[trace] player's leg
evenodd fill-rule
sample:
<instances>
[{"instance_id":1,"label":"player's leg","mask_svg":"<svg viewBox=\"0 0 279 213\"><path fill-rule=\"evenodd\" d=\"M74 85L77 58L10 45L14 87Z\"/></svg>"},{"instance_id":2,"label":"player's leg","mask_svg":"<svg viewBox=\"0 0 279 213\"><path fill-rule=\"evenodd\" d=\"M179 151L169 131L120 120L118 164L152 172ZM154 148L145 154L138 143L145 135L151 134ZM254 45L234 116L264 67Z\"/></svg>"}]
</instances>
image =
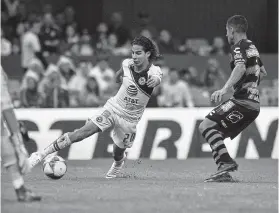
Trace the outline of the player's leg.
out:
<instances>
[{"instance_id":1,"label":"player's leg","mask_svg":"<svg viewBox=\"0 0 279 213\"><path fill-rule=\"evenodd\" d=\"M226 147L224 143L224 135L223 133L219 131L218 124L215 122L207 118L205 118L201 123L199 126L199 130L203 136L210 146L212 150L213 159L219 167L221 163L228 162L232 162L233 160L230 156Z\"/></svg>"},{"instance_id":2,"label":"player's leg","mask_svg":"<svg viewBox=\"0 0 279 213\"><path fill-rule=\"evenodd\" d=\"M116 115L116 120L115 118L116 123L115 128L114 128L112 137L114 142L114 148L113 153L114 157L114 161L106 176L106 178L116 178L119 174L123 167L126 159L126 154L125 152L126 148L131 148L133 144L136 134L136 123L131 123Z\"/></svg>"},{"instance_id":3,"label":"player's leg","mask_svg":"<svg viewBox=\"0 0 279 213\"><path fill-rule=\"evenodd\" d=\"M122 168L123 168L126 158L125 148L121 148L119 147L115 144L113 144L113 155L114 161L111 167L107 173L106 178L116 178L119 173L120 173Z\"/></svg>"},{"instance_id":4,"label":"player's leg","mask_svg":"<svg viewBox=\"0 0 279 213\"><path fill-rule=\"evenodd\" d=\"M88 119L84 126L79 129L74 130L76 131L66 133L64 134L52 143L41 152L36 152L34 153L30 156L29 161L31 168L38 164L40 162L48 155L58 151L67 147L74 143L79 142L89 137L94 134L99 132L104 131L110 127L113 123L113 119L110 112L107 110L103 108L99 113L92 118Z\"/></svg>"},{"instance_id":5,"label":"player's leg","mask_svg":"<svg viewBox=\"0 0 279 213\"><path fill-rule=\"evenodd\" d=\"M212 150L214 160L218 166L218 171L212 176L217 176L225 173L231 171L237 170L238 166L234 160L230 156L224 143L224 139L229 136L230 133L233 132L234 128L228 121L227 118L228 114L235 109L235 105L230 99L218 106L209 113L200 125L199 129L202 135L209 144Z\"/></svg>"},{"instance_id":6,"label":"player's leg","mask_svg":"<svg viewBox=\"0 0 279 213\"><path fill-rule=\"evenodd\" d=\"M16 193L18 201L23 202L40 201L41 197L36 195L29 190L25 188L24 180L23 177L22 173L18 164L18 158L14 148L10 139L8 136L2 136L1 147L1 154L4 165L12 179L12 183Z\"/></svg>"}]
</instances>

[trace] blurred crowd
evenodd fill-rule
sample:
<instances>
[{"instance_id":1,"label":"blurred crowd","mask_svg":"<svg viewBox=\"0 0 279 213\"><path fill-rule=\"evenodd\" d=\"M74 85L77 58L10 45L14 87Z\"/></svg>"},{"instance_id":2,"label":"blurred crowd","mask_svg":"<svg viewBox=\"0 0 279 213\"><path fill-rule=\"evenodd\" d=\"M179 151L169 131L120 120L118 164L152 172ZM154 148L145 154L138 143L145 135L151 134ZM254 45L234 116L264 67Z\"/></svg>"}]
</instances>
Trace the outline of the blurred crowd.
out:
<instances>
[{"instance_id":1,"label":"blurred crowd","mask_svg":"<svg viewBox=\"0 0 279 213\"><path fill-rule=\"evenodd\" d=\"M18 0L4 0L0 3L2 7L1 12L1 52L2 56L14 54L20 54L23 50L23 41L35 23L40 22L37 32L33 31L36 35L32 39L38 38L42 48L44 56L55 54L61 54L67 52L73 55L82 56L92 56L100 49L114 55L129 56L130 41L137 35L143 35L153 39L158 46L162 54L167 53L175 53L201 55L221 55L226 54L226 49L223 37L215 37L211 43L205 39L181 38L175 38L168 29L157 29L152 23L150 14L144 11L138 13L133 29L126 27L124 23L125 17L119 12L113 12L108 23L99 23L94 32L89 32L88 29L82 27L76 20L74 7L68 6L64 10L58 13L54 12L52 5L47 4L38 12L29 11L26 5L22 2Z\"/></svg>"},{"instance_id":2,"label":"blurred crowd","mask_svg":"<svg viewBox=\"0 0 279 213\"><path fill-rule=\"evenodd\" d=\"M224 73L214 55L222 55L227 54L225 43L222 37L215 37L211 44L205 39L177 39L166 29L159 30L150 23L151 17L147 12L139 12L137 23L133 30L125 27L121 13L117 12L113 13L109 23L100 23L97 27L95 32L91 33L86 29L81 29L75 18L75 9L69 6L62 12L55 14L51 5L45 5L42 9L42 13L36 14L28 11L23 3L17 0L3 0L1 16L1 56L5 57L14 54L21 54L21 66L25 76L20 81L11 79L9 86L13 99L15 107L30 108L34 107L53 108L76 107L96 107L101 106L118 91L119 85L114 82L114 78L116 71L111 68L109 62L109 56L130 56L130 42L133 37L140 34L153 39L159 48L161 53L188 54L203 56L213 56L208 61L206 70L198 70L192 66L180 70L168 66L162 56L154 63L162 68L164 75L161 85L155 89L147 107L180 107L213 106L209 99L212 92L222 87L228 77ZM261 90L262 96L262 105L269 106L275 106L278 102L277 79L264 84ZM87 60L77 62L72 59L76 56L93 56L97 58L97 62L93 64ZM56 63L48 64L44 58L52 55L59 55L60 57Z\"/></svg>"},{"instance_id":3,"label":"blurred crowd","mask_svg":"<svg viewBox=\"0 0 279 213\"><path fill-rule=\"evenodd\" d=\"M59 58L57 63L49 64L46 69L41 61L36 58L32 59L27 69L21 82L16 80L10 80L9 84L9 88L12 95L14 106L18 108L56 108L79 107L97 107L101 106L112 96L116 94L120 85L115 82L115 75L116 71L111 68L109 62L109 55L105 54L99 54L95 64L87 60L83 60L76 64L69 56L64 55ZM154 89L147 107L198 107L213 106L209 99L212 92L221 88L228 77L224 73L216 59L210 58L207 63L207 67L204 71L200 72L193 66L179 70L175 68L168 67L162 57L155 62L156 65L160 66L164 74L161 84ZM261 104L267 106L276 106L278 101L278 82L275 80L268 83L264 83L261 92ZM229 98L231 94L228 94L225 98Z\"/></svg>"}]
</instances>

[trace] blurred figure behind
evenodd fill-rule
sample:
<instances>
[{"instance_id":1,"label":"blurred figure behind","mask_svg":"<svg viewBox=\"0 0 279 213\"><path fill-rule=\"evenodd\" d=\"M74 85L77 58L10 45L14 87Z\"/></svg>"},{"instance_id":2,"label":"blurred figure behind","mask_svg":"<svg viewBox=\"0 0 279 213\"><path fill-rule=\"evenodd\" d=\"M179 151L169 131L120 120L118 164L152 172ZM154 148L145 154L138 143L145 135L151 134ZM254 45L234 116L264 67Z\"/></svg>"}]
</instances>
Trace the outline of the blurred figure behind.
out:
<instances>
[{"instance_id":1,"label":"blurred figure behind","mask_svg":"<svg viewBox=\"0 0 279 213\"><path fill-rule=\"evenodd\" d=\"M194 105L192 96L189 88L187 83L179 79L179 74L177 70L173 68L171 68L169 74L169 80L166 82L162 83L161 87L162 91L161 95L158 98L159 105L165 107L193 107Z\"/></svg>"},{"instance_id":2,"label":"blurred figure behind","mask_svg":"<svg viewBox=\"0 0 279 213\"><path fill-rule=\"evenodd\" d=\"M69 95L67 90L62 87L61 82L62 77L60 71L59 73L58 67L54 65L50 65L47 70L44 77L39 86L39 90L42 95L43 99L43 102L42 107L49 108L65 108L69 106Z\"/></svg>"},{"instance_id":3,"label":"blurred figure behind","mask_svg":"<svg viewBox=\"0 0 279 213\"><path fill-rule=\"evenodd\" d=\"M28 108L36 108L41 106L42 104L42 97L39 92L38 89L38 85L40 77L39 76L37 73L31 70L30 70L26 72L25 78L24 80L26 81L25 86L22 87L20 93L20 95L21 107Z\"/></svg>"},{"instance_id":4,"label":"blurred figure behind","mask_svg":"<svg viewBox=\"0 0 279 213\"><path fill-rule=\"evenodd\" d=\"M82 107L96 107L100 106L100 91L99 86L97 80L93 77L92 76L88 78L86 83L83 89L79 95L79 106Z\"/></svg>"}]
</instances>

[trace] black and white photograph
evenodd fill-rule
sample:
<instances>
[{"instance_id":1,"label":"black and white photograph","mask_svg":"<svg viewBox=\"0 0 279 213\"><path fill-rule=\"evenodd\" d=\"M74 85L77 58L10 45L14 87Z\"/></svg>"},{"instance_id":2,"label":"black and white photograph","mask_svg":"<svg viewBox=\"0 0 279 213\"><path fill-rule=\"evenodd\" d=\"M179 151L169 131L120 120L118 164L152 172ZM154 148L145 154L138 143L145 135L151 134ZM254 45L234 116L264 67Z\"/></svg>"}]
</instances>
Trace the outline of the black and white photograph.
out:
<instances>
[{"instance_id":1,"label":"black and white photograph","mask_svg":"<svg viewBox=\"0 0 279 213\"><path fill-rule=\"evenodd\" d=\"M278 157L279 153L278 106L278 0L1 0L1 197L1 213L200 213L278 213Z\"/></svg>"}]
</instances>

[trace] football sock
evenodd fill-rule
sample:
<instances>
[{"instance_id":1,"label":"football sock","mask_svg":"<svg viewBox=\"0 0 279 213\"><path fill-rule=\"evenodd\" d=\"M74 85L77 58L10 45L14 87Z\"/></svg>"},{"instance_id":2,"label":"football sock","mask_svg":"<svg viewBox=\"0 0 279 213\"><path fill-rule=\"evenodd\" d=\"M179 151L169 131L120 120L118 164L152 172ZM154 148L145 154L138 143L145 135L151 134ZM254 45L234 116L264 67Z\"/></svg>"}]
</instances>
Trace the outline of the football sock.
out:
<instances>
[{"instance_id":1,"label":"football sock","mask_svg":"<svg viewBox=\"0 0 279 213\"><path fill-rule=\"evenodd\" d=\"M232 158L230 156L224 143L224 139L222 136L217 130L208 128L202 134L205 139L209 144L212 150L213 157L217 165L221 164L219 163L222 162L231 162L232 160Z\"/></svg>"},{"instance_id":2,"label":"football sock","mask_svg":"<svg viewBox=\"0 0 279 213\"><path fill-rule=\"evenodd\" d=\"M60 137L52 143L41 152L43 153L41 153L43 158L44 158L48 155L60 150L72 144L71 143L71 142L67 133L65 134L64 135Z\"/></svg>"}]
</instances>

